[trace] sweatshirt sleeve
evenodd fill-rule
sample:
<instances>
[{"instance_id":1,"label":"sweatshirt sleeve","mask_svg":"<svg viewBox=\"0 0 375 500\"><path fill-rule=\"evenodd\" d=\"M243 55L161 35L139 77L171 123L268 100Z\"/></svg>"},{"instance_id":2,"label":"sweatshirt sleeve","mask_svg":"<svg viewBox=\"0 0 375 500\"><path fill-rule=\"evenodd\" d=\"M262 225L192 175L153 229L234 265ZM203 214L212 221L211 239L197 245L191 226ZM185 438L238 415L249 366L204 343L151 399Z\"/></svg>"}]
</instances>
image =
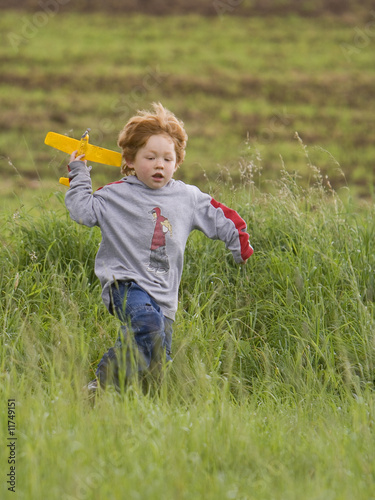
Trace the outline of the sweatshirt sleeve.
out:
<instances>
[{"instance_id":1,"label":"sweatshirt sleeve","mask_svg":"<svg viewBox=\"0 0 375 500\"><path fill-rule=\"evenodd\" d=\"M199 229L207 236L212 239L220 239L225 243L227 248L231 251L235 261L238 263L244 263L253 253L253 249L249 242L249 236L246 230L247 227L245 222L236 211L218 202L210 196L199 191L197 197L194 216L193 229Z\"/></svg>"},{"instance_id":2,"label":"sweatshirt sleeve","mask_svg":"<svg viewBox=\"0 0 375 500\"><path fill-rule=\"evenodd\" d=\"M72 219L80 224L91 227L99 224L104 208L104 201L102 197L92 193L92 186L90 174L90 168L86 167L85 163L81 161L74 161L69 164L69 172L70 186L65 196L65 203Z\"/></svg>"}]
</instances>

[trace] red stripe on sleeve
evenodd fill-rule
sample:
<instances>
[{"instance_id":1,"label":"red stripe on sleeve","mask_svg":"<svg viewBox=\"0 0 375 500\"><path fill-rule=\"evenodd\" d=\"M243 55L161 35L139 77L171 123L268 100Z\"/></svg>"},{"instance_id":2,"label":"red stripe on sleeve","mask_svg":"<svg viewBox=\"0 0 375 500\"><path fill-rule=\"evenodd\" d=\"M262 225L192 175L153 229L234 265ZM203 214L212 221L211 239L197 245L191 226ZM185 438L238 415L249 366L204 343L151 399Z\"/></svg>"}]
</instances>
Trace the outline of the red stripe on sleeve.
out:
<instances>
[{"instance_id":1,"label":"red stripe on sleeve","mask_svg":"<svg viewBox=\"0 0 375 500\"><path fill-rule=\"evenodd\" d=\"M98 191L102 189L107 186L116 184L120 184L124 182L125 181L119 180L121 181L116 181L109 183L104 186L102 186L96 189L96 191Z\"/></svg>"},{"instance_id":2,"label":"red stripe on sleeve","mask_svg":"<svg viewBox=\"0 0 375 500\"><path fill-rule=\"evenodd\" d=\"M223 212L225 217L233 222L238 232L240 244L241 252L241 256L244 261L248 259L254 252L252 248L249 243L249 236L246 232L246 223L239 215L235 210L231 209L212 198L211 201L211 205L216 209L220 208Z\"/></svg>"}]
</instances>

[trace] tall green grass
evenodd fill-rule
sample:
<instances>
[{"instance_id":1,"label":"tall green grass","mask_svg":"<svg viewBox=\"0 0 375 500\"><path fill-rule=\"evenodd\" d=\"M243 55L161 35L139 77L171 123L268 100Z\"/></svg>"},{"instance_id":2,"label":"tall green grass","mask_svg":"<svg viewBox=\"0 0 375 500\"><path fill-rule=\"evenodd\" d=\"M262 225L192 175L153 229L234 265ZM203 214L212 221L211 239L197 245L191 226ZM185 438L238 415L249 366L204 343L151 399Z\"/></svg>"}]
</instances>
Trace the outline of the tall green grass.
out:
<instances>
[{"instance_id":1,"label":"tall green grass","mask_svg":"<svg viewBox=\"0 0 375 500\"><path fill-rule=\"evenodd\" d=\"M302 187L296 177L284 170L271 195L260 191L257 186L261 171L259 159L247 158L241 165L242 188L236 188L224 171L221 183L212 188L213 195L234 208L247 220L255 253L245 266L236 266L221 242L210 241L199 233L193 233L188 241L173 343L173 362L159 392L144 395L135 384L122 396L110 389L101 395L93 408L81 388L91 378L101 354L114 343L118 325L101 304L99 285L92 271L100 236L98 230L78 226L70 221L59 193L52 206L39 207L38 215L30 215L25 209L3 216L0 258L1 306L0 390L2 436L7 430L6 399L16 398L17 472L17 498L82 499L160 499L374 499L374 276L374 204L361 205L347 196L339 196L309 159L308 150L301 144L311 173L310 187ZM0 492L3 499L11 496L6 487L8 451L4 437L0 453L3 475Z\"/></svg>"}]
</instances>

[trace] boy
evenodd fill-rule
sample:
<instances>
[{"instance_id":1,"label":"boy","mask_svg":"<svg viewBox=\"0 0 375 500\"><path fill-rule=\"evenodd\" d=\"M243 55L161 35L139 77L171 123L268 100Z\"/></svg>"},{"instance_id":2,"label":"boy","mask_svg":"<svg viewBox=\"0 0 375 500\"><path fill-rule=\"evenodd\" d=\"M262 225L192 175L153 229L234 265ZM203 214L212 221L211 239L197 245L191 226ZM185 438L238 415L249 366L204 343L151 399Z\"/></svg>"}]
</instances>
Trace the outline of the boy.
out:
<instances>
[{"instance_id":1,"label":"boy","mask_svg":"<svg viewBox=\"0 0 375 500\"><path fill-rule=\"evenodd\" d=\"M97 368L96 379L89 384L88 389L95 391L99 384L104 387L112 380L118 389L136 373L143 374L154 371L158 376L164 359L171 360L172 326L178 303L178 290L182 272L184 250L190 231L199 229L210 238L223 240L231 251L237 264L245 262L253 253L246 230L246 224L236 212L219 203L196 187L173 179L173 174L184 160L187 136L182 122L160 104L153 103L153 112L142 111L129 120L119 135L118 144L122 149L123 163L121 171L125 176L119 181L107 185L92 193L90 174L82 155L75 158L76 151L71 156L69 165L70 189L66 192L65 202L72 219L81 224L92 226L96 225L101 228L102 240L96 257L95 272L102 285L102 298L109 311L121 320L120 334L114 347L104 354ZM119 367L124 368L122 381Z\"/></svg>"}]
</instances>

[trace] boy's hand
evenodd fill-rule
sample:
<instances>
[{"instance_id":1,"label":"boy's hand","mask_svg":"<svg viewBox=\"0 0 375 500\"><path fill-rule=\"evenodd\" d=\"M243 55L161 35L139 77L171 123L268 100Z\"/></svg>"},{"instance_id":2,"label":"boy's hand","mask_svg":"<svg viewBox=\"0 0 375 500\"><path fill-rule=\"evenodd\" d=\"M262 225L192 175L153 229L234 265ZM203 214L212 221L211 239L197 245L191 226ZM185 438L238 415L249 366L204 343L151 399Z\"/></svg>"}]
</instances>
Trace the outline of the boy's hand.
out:
<instances>
[{"instance_id":1,"label":"boy's hand","mask_svg":"<svg viewBox=\"0 0 375 500\"><path fill-rule=\"evenodd\" d=\"M87 167L87 161L83 159L85 155L83 154L76 157L77 151L78 150L74 151L73 151L70 157L70 159L69 163L73 162L74 161L84 161L84 162Z\"/></svg>"}]
</instances>

